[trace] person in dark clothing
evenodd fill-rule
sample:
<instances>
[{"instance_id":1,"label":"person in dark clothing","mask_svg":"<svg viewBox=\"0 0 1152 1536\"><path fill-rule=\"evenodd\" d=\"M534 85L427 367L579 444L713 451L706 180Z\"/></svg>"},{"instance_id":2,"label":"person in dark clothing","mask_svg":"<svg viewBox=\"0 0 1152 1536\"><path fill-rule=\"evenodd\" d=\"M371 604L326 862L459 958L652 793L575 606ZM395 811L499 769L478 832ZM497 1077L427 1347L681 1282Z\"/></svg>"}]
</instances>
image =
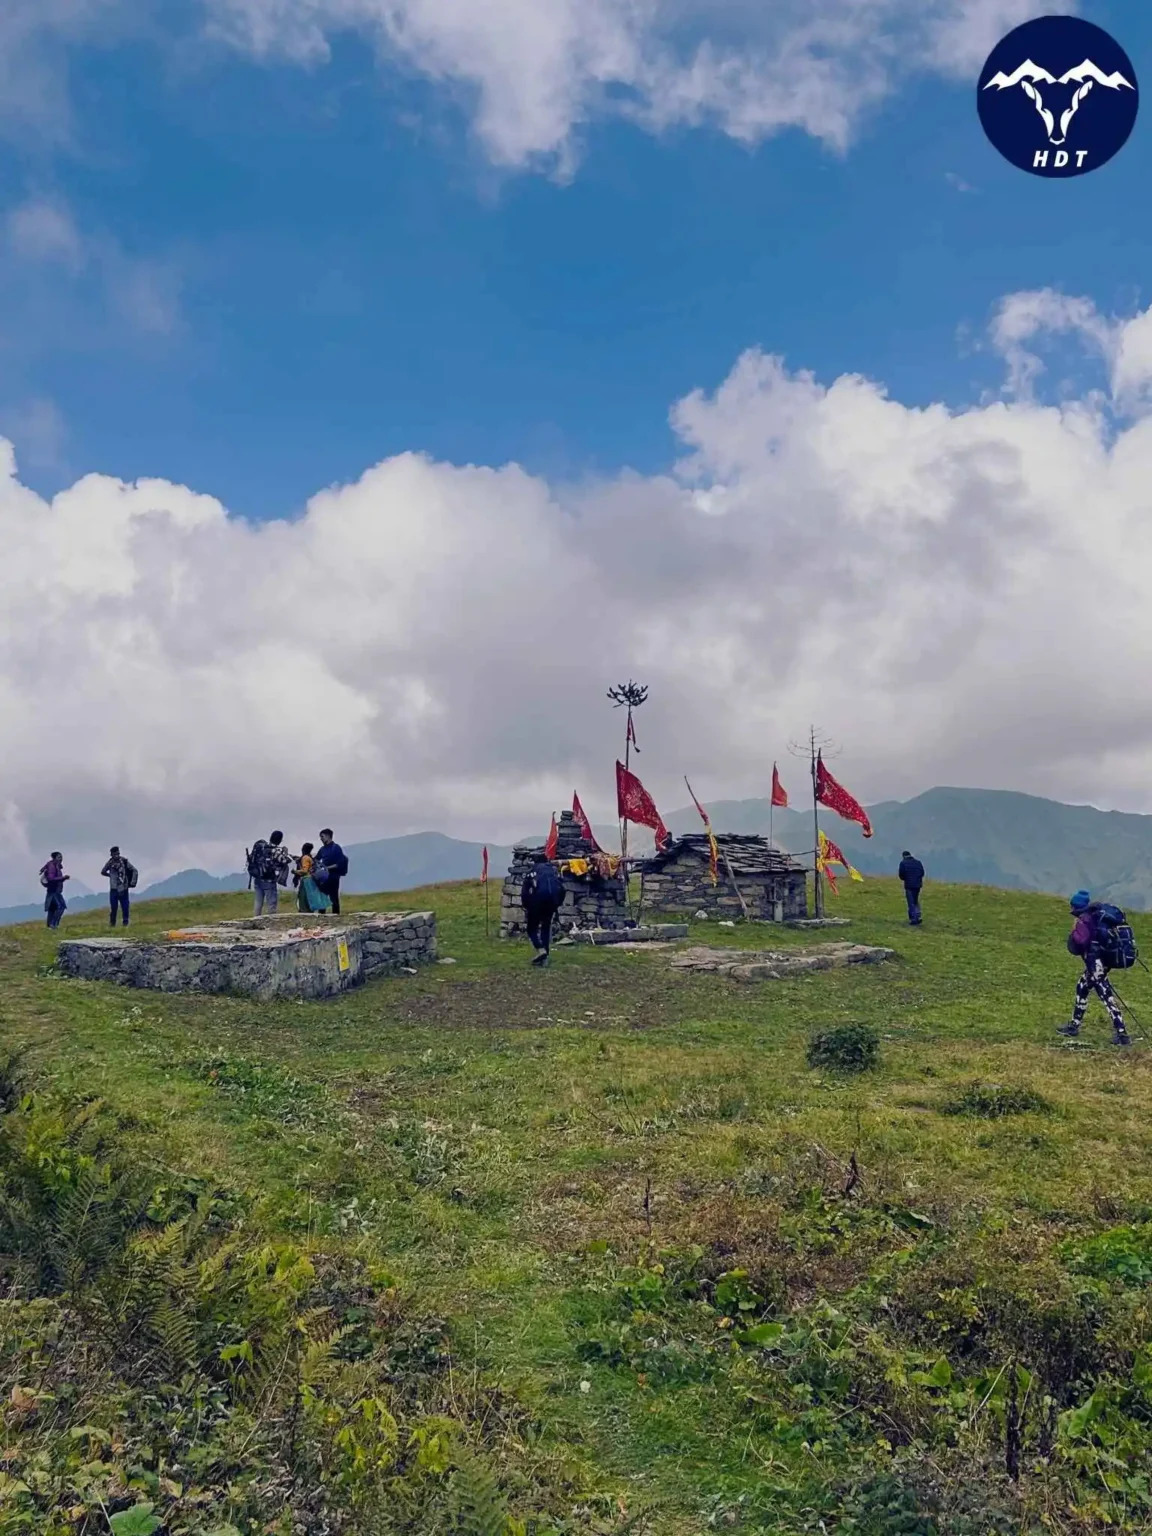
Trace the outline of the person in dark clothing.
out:
<instances>
[{"instance_id":1,"label":"person in dark clothing","mask_svg":"<svg viewBox=\"0 0 1152 1536\"><path fill-rule=\"evenodd\" d=\"M57 851L51 854L49 859L40 871L40 881L46 892L45 902L46 926L50 929L57 929L67 906L64 896L64 883L72 877L64 873L61 853Z\"/></svg>"},{"instance_id":2,"label":"person in dark clothing","mask_svg":"<svg viewBox=\"0 0 1152 1536\"><path fill-rule=\"evenodd\" d=\"M1106 1009L1113 1027L1113 1043L1119 1046L1129 1046L1131 1042L1117 998L1108 978L1108 967L1101 953L1100 938L1100 904L1091 902L1090 893L1081 889L1070 898L1070 912L1076 920L1067 941L1068 952L1084 960L1084 970L1076 985L1075 1001L1072 1019L1059 1027L1059 1033L1072 1039L1078 1035L1085 1015L1090 994L1095 991Z\"/></svg>"},{"instance_id":3,"label":"person in dark clothing","mask_svg":"<svg viewBox=\"0 0 1152 1536\"><path fill-rule=\"evenodd\" d=\"M521 891L522 904L525 912L527 933L535 952L532 964L542 966L548 965L553 925L556 914L562 905L565 897L563 884L553 863L541 852L536 858L534 868L524 879Z\"/></svg>"},{"instance_id":4,"label":"person in dark clothing","mask_svg":"<svg viewBox=\"0 0 1152 1536\"><path fill-rule=\"evenodd\" d=\"M906 897L909 925L920 926L922 919L920 897L925 875L923 864L908 851L904 849L898 871L898 875L903 884Z\"/></svg>"},{"instance_id":5,"label":"person in dark clothing","mask_svg":"<svg viewBox=\"0 0 1152 1536\"><path fill-rule=\"evenodd\" d=\"M341 846L336 842L331 827L320 830L321 847L315 857L314 877L324 895L328 897L333 914L340 914L340 881L348 872L348 860Z\"/></svg>"},{"instance_id":6,"label":"person in dark clothing","mask_svg":"<svg viewBox=\"0 0 1152 1536\"><path fill-rule=\"evenodd\" d=\"M130 902L130 890L135 886L137 875L135 868L128 859L122 856L117 845L110 848L110 856L101 871L101 876L109 879L110 926L116 926L118 910L122 915L122 924L126 928L129 924Z\"/></svg>"}]
</instances>

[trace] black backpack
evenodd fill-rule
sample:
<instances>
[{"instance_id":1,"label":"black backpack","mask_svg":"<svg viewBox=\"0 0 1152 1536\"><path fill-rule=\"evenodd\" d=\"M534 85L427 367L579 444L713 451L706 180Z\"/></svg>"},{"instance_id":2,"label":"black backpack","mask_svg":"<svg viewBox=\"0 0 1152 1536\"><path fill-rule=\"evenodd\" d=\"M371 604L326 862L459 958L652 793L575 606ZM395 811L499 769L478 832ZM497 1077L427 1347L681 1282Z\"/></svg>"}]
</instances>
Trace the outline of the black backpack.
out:
<instances>
[{"instance_id":1,"label":"black backpack","mask_svg":"<svg viewBox=\"0 0 1152 1536\"><path fill-rule=\"evenodd\" d=\"M532 873L532 892L534 900L540 905L561 904L565 895L564 886L554 866L550 863L536 865Z\"/></svg>"},{"instance_id":2,"label":"black backpack","mask_svg":"<svg viewBox=\"0 0 1152 1536\"><path fill-rule=\"evenodd\" d=\"M1138 962L1138 949L1132 928L1128 925L1124 911L1113 904L1101 903L1095 907L1096 925L1095 951L1107 969L1130 969Z\"/></svg>"},{"instance_id":3,"label":"black backpack","mask_svg":"<svg viewBox=\"0 0 1152 1536\"><path fill-rule=\"evenodd\" d=\"M271 845L264 840L259 840L252 849L248 858L247 873L251 878L268 881L276 878L276 866Z\"/></svg>"}]
</instances>

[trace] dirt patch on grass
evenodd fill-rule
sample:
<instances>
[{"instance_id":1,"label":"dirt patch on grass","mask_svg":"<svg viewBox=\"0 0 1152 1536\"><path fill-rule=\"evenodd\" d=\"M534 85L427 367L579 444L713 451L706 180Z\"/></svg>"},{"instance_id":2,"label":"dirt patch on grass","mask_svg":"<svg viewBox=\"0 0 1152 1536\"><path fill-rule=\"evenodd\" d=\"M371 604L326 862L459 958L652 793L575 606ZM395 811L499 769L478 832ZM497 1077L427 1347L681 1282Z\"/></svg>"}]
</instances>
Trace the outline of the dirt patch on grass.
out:
<instances>
[{"instance_id":1,"label":"dirt patch on grass","mask_svg":"<svg viewBox=\"0 0 1152 1536\"><path fill-rule=\"evenodd\" d=\"M571 1027L594 1030L647 1029L666 1026L670 1021L669 1004L676 989L667 976L613 968L609 969L506 973L477 980L461 980L398 1000L393 1016L397 1022L453 1029L500 1031Z\"/></svg>"}]
</instances>

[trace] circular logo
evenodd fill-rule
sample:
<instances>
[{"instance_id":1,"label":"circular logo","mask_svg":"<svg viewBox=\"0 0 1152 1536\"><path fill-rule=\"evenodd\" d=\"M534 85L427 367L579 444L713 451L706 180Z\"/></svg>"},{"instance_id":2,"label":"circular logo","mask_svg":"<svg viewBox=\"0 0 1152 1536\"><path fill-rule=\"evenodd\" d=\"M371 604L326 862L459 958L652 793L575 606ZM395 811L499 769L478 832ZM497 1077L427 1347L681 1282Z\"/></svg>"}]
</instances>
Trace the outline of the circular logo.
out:
<instances>
[{"instance_id":1,"label":"circular logo","mask_svg":"<svg viewBox=\"0 0 1152 1536\"><path fill-rule=\"evenodd\" d=\"M1016 167L1042 177L1079 176L1100 167L1117 154L1131 134L1138 111L1139 89L1130 59L1112 37L1100 27L1071 16L1047 16L1022 24L1002 39L989 56L980 75L977 91L978 112L986 135L998 151Z\"/></svg>"}]
</instances>

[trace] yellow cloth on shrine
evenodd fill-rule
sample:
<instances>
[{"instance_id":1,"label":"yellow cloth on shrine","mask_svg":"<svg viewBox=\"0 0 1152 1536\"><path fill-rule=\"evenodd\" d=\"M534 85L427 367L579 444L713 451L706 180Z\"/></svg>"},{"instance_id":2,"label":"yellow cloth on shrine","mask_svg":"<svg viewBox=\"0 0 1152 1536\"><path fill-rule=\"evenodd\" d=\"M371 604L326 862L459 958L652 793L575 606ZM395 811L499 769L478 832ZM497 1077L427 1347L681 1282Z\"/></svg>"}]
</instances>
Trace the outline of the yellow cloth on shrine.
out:
<instances>
[{"instance_id":1,"label":"yellow cloth on shrine","mask_svg":"<svg viewBox=\"0 0 1152 1536\"><path fill-rule=\"evenodd\" d=\"M591 868L590 860L575 858L564 862L561 866L562 871L569 873L578 878L582 877L588 874Z\"/></svg>"}]
</instances>

